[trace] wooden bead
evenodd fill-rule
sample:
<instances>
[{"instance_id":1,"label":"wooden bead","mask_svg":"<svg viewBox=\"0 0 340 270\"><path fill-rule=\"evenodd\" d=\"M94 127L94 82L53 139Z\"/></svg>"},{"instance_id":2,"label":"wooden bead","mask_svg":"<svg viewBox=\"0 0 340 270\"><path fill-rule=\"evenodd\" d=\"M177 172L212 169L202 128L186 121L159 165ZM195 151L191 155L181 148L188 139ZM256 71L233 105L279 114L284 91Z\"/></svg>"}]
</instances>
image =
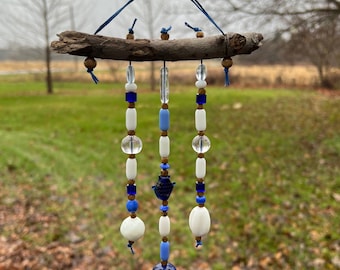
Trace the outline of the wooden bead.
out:
<instances>
[{"instance_id":1,"label":"wooden bead","mask_svg":"<svg viewBox=\"0 0 340 270\"><path fill-rule=\"evenodd\" d=\"M128 33L126 37L126 39L133 40L134 38L134 34L130 33Z\"/></svg>"},{"instance_id":2,"label":"wooden bead","mask_svg":"<svg viewBox=\"0 0 340 270\"><path fill-rule=\"evenodd\" d=\"M168 237L163 237L162 240L163 242L167 242L168 241Z\"/></svg>"},{"instance_id":3,"label":"wooden bead","mask_svg":"<svg viewBox=\"0 0 340 270\"><path fill-rule=\"evenodd\" d=\"M200 136L204 136L205 134L205 132L203 131L199 131L198 134ZM204 158L204 154L202 153L201 152L198 156L201 157L199 155L202 154L203 154L203 156Z\"/></svg>"},{"instance_id":4,"label":"wooden bead","mask_svg":"<svg viewBox=\"0 0 340 270\"><path fill-rule=\"evenodd\" d=\"M135 180L131 179L127 181L127 184L130 185L134 185L135 184Z\"/></svg>"},{"instance_id":5,"label":"wooden bead","mask_svg":"<svg viewBox=\"0 0 340 270\"><path fill-rule=\"evenodd\" d=\"M133 136L137 133L133 130L129 130L127 134L131 136Z\"/></svg>"},{"instance_id":6,"label":"wooden bead","mask_svg":"<svg viewBox=\"0 0 340 270\"><path fill-rule=\"evenodd\" d=\"M162 33L161 35L161 39L164 40L169 40L170 35L167 33Z\"/></svg>"},{"instance_id":7,"label":"wooden bead","mask_svg":"<svg viewBox=\"0 0 340 270\"><path fill-rule=\"evenodd\" d=\"M200 88L199 90L198 88L198 93L199 95L203 95L206 94L206 90L204 88Z\"/></svg>"},{"instance_id":8,"label":"wooden bead","mask_svg":"<svg viewBox=\"0 0 340 270\"><path fill-rule=\"evenodd\" d=\"M163 164L169 163L169 162L168 158L162 158L161 161L161 163L165 163Z\"/></svg>"},{"instance_id":9,"label":"wooden bead","mask_svg":"<svg viewBox=\"0 0 340 270\"><path fill-rule=\"evenodd\" d=\"M169 205L168 204L168 201L162 201L162 205L165 206Z\"/></svg>"},{"instance_id":10,"label":"wooden bead","mask_svg":"<svg viewBox=\"0 0 340 270\"><path fill-rule=\"evenodd\" d=\"M135 200L136 196L134 195L128 195L128 200L132 200L130 201Z\"/></svg>"},{"instance_id":11,"label":"wooden bead","mask_svg":"<svg viewBox=\"0 0 340 270\"><path fill-rule=\"evenodd\" d=\"M196 32L196 37L199 38L203 38L204 36L204 32L200 31Z\"/></svg>"},{"instance_id":12,"label":"wooden bead","mask_svg":"<svg viewBox=\"0 0 340 270\"><path fill-rule=\"evenodd\" d=\"M163 103L162 105L162 109L168 109L168 104L167 103Z\"/></svg>"},{"instance_id":13,"label":"wooden bead","mask_svg":"<svg viewBox=\"0 0 340 270\"><path fill-rule=\"evenodd\" d=\"M136 213L131 213L130 217L132 218L136 218L137 217Z\"/></svg>"},{"instance_id":14,"label":"wooden bead","mask_svg":"<svg viewBox=\"0 0 340 270\"><path fill-rule=\"evenodd\" d=\"M161 136L164 136L162 137L167 136L168 136L168 132L166 131L161 131Z\"/></svg>"},{"instance_id":15,"label":"wooden bead","mask_svg":"<svg viewBox=\"0 0 340 270\"><path fill-rule=\"evenodd\" d=\"M228 68L230 68L233 64L233 62L231 58L224 58L221 63L223 67Z\"/></svg>"},{"instance_id":16,"label":"wooden bead","mask_svg":"<svg viewBox=\"0 0 340 270\"><path fill-rule=\"evenodd\" d=\"M88 69L92 70L96 67L97 63L95 59L91 57L87 57L84 61L84 66Z\"/></svg>"},{"instance_id":17,"label":"wooden bead","mask_svg":"<svg viewBox=\"0 0 340 270\"><path fill-rule=\"evenodd\" d=\"M129 102L128 104L128 108L135 108L135 103L133 102Z\"/></svg>"}]
</instances>

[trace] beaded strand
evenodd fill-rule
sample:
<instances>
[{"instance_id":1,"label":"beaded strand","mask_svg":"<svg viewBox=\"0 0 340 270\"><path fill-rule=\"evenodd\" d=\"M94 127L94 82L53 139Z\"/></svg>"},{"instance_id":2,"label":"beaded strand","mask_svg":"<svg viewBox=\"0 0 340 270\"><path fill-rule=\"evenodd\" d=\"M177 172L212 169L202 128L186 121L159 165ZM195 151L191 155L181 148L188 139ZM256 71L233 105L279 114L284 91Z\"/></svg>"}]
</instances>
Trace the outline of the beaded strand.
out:
<instances>
[{"instance_id":1,"label":"beaded strand","mask_svg":"<svg viewBox=\"0 0 340 270\"><path fill-rule=\"evenodd\" d=\"M153 187L156 197L162 201L160 208L161 214L159 221L159 233L162 238L160 245L160 258L161 262L154 267L153 270L172 270L176 269L172 264L168 262L170 254L170 243L168 237L170 233L170 219L168 215L169 208L168 201L175 183L170 182L170 176L168 170L170 167L169 163L170 147L170 140L168 136L168 132L170 125L170 115L168 103L169 101L169 86L168 69L165 62L160 72L161 73L160 80L160 94L161 108L159 112L159 126L161 134L159 141L159 152L161 160L160 168L161 170L157 184ZM161 40L168 40L169 36L168 32L171 28L165 29L164 27L161 32Z\"/></svg>"}]
</instances>

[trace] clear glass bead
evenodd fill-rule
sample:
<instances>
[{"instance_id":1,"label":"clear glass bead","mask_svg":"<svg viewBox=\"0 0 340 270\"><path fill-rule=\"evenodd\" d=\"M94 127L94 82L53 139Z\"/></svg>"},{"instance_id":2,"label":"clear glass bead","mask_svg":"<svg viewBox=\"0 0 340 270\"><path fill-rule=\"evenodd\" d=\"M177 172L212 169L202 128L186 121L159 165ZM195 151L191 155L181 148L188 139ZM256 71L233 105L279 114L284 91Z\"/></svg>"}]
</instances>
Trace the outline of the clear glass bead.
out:
<instances>
[{"instance_id":1,"label":"clear glass bead","mask_svg":"<svg viewBox=\"0 0 340 270\"><path fill-rule=\"evenodd\" d=\"M197 135L192 141L192 147L196 153L204 153L208 151L210 149L211 145L210 141L208 137L204 135L205 136L201 136Z\"/></svg>"},{"instance_id":2,"label":"clear glass bead","mask_svg":"<svg viewBox=\"0 0 340 270\"><path fill-rule=\"evenodd\" d=\"M160 99L162 103L168 103L169 101L169 90L170 92L169 85L168 72L168 68L166 67L162 67L161 70L161 76L160 83L161 81L160 90Z\"/></svg>"},{"instance_id":3,"label":"clear glass bead","mask_svg":"<svg viewBox=\"0 0 340 270\"><path fill-rule=\"evenodd\" d=\"M207 70L205 65L204 64L200 64L197 68L196 72L196 76L197 80L202 81L204 81L206 78L207 74Z\"/></svg>"},{"instance_id":4,"label":"clear glass bead","mask_svg":"<svg viewBox=\"0 0 340 270\"><path fill-rule=\"evenodd\" d=\"M126 73L127 82L130 84L134 83L135 81L135 76L134 67L131 65L130 64L127 68Z\"/></svg>"},{"instance_id":5,"label":"clear glass bead","mask_svg":"<svg viewBox=\"0 0 340 270\"><path fill-rule=\"evenodd\" d=\"M134 135L132 136L129 135L122 139L121 146L122 151L126 154L137 154L141 152L142 148L142 140L138 137Z\"/></svg>"}]
</instances>

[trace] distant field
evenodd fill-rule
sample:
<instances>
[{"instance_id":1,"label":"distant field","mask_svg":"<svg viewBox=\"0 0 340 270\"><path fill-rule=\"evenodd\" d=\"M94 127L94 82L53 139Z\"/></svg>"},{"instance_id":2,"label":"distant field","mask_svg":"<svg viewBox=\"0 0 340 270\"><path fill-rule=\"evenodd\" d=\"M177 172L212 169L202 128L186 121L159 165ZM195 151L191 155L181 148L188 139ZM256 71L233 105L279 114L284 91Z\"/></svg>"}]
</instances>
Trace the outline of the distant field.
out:
<instances>
[{"instance_id":1,"label":"distant field","mask_svg":"<svg viewBox=\"0 0 340 270\"><path fill-rule=\"evenodd\" d=\"M178 270L303 269L338 269L340 265L339 251L340 197L340 99L323 95L312 91L226 88L214 86L208 87L208 102L206 106L208 121L207 135L213 144L207 155L207 205L212 215L211 232L204 239L203 250L195 250L193 237L188 228L188 215L195 202L194 166L196 155L192 149L191 142L196 133L193 122L196 90L194 86L177 85L170 96L171 124L169 135L171 139L170 173L176 185L169 202L172 223L170 239L172 245L170 261L176 265ZM126 106L123 83L104 82L95 86L85 73L82 82L58 81L55 86L56 95L46 96L43 83L23 75L6 75L0 86L0 269L151 269L159 260L158 207L160 203L155 197L151 188L155 184L159 172L158 127L159 95L146 90L142 84L137 104L139 122L136 133L144 142L143 152L138 155L138 199L140 203L138 214L146 223L147 230L144 238L135 244L136 254L132 256L119 232L120 223L128 214L125 207L125 156L120 149L120 141L126 134L124 118ZM98 75L105 75L99 64Z\"/></svg>"}]
</instances>

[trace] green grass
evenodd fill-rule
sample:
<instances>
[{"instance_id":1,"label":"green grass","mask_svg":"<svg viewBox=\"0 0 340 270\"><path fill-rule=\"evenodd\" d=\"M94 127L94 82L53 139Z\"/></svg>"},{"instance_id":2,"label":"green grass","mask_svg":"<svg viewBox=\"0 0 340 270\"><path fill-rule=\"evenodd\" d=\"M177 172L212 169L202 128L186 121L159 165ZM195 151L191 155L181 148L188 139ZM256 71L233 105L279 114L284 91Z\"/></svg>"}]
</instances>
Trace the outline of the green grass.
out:
<instances>
[{"instance_id":1,"label":"green grass","mask_svg":"<svg viewBox=\"0 0 340 270\"><path fill-rule=\"evenodd\" d=\"M247 265L269 269L317 269L315 262L322 258L324 269L337 269L334 263L339 245L340 206L333 196L340 193L340 100L326 98L314 93L284 90L243 90L208 87L208 102L205 107L208 115L208 127L206 133L213 145L207 155L207 205L212 217L212 227L209 236L205 238L203 250L196 251L193 246L194 241L187 225L188 214L195 203L194 170L195 154L191 147L191 140L196 134L193 123L193 115L195 108L195 88L178 86L170 97L171 127L169 134L171 139L170 174L177 184L169 202L173 230L170 238L172 245L171 262L185 270L201 261L207 261L213 269L227 269L235 265L243 267ZM109 245L120 256L114 260L116 265L132 260L119 231L120 221L128 215L125 209L125 156L120 149L120 141L126 134L124 118L126 106L121 85L102 84L95 86L89 83L57 83L55 96L44 95L42 83L28 83L19 84L8 82L0 85L0 170L1 182L0 201L11 206L19 200L27 201L40 213L51 214L60 217L47 228L36 228L37 232L19 234L22 239L34 245L46 245L52 241L68 243L67 233L74 232L92 243L99 241L101 246ZM139 216L146 222L147 232L144 238L136 243L137 253L130 265L137 265L137 261L157 263L160 238L158 234L159 202L155 199L151 187L156 182L159 171L158 140L158 113L160 105L158 94L143 91L138 97L138 121L137 135L142 138L144 146L142 153L138 155L138 199L140 203ZM2 226L0 233L10 237L12 226Z\"/></svg>"}]
</instances>

